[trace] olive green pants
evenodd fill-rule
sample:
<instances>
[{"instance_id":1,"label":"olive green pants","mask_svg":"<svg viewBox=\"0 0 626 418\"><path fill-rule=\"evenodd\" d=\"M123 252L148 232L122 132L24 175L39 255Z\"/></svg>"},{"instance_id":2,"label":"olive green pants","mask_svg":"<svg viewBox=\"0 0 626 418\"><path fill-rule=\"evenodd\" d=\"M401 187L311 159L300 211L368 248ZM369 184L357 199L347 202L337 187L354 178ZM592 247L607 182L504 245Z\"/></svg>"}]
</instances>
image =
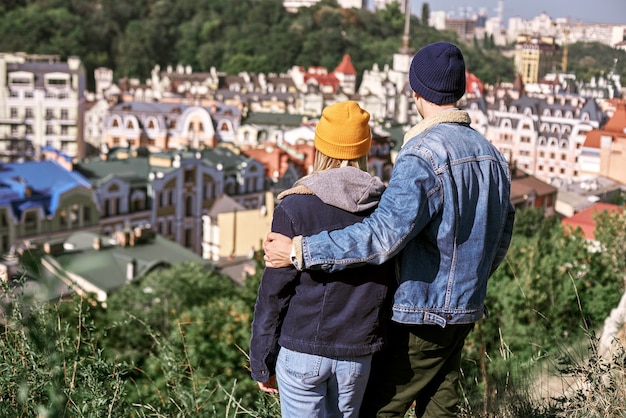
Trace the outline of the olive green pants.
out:
<instances>
[{"instance_id":1,"label":"olive green pants","mask_svg":"<svg viewBox=\"0 0 626 418\"><path fill-rule=\"evenodd\" d=\"M417 417L456 417L458 402L458 385L461 354L465 339L475 324L449 325L444 328L434 325L407 325L391 322L389 326L387 347L374 355L370 377L360 413L361 418L403 417L415 402L415 412Z\"/></svg>"}]
</instances>

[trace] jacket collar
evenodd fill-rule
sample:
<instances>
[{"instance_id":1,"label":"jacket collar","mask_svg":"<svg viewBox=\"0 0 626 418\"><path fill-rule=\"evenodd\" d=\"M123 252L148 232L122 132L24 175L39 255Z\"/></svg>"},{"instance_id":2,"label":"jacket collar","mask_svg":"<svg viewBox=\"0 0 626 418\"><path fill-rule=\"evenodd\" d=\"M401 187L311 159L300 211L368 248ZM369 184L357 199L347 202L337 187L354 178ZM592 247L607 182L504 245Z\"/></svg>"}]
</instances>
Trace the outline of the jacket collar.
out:
<instances>
[{"instance_id":1,"label":"jacket collar","mask_svg":"<svg viewBox=\"0 0 626 418\"><path fill-rule=\"evenodd\" d=\"M289 189L283 191L278 195L277 199L279 200L289 195L312 195L314 194L309 188L305 186L300 184L293 187Z\"/></svg>"},{"instance_id":2,"label":"jacket collar","mask_svg":"<svg viewBox=\"0 0 626 418\"><path fill-rule=\"evenodd\" d=\"M412 127L404 136L403 145L407 143L410 139L423 132L427 129L441 123L456 123L469 125L471 123L471 119L466 111L457 109L456 108L443 111L435 114L427 118L422 120Z\"/></svg>"}]
</instances>

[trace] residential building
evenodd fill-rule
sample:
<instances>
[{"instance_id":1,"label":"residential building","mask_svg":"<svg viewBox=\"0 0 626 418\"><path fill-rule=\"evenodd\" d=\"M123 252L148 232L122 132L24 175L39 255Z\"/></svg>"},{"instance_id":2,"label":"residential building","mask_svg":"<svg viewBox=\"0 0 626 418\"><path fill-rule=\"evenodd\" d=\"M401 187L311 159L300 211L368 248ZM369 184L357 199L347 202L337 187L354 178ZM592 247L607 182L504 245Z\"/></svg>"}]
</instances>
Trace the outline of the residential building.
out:
<instances>
[{"instance_id":1,"label":"residential building","mask_svg":"<svg viewBox=\"0 0 626 418\"><path fill-rule=\"evenodd\" d=\"M225 148L218 147L214 149L198 150L194 149L153 153L141 149L130 151L126 149L112 150L105 158L76 163L73 169L85 176L92 184L100 207L101 232L108 235L131 228L149 226L157 233L197 253L202 255L203 229L203 216L209 213L217 200L226 194L242 208L256 210L265 206L265 187L264 166L259 162Z\"/></svg>"},{"instance_id":2,"label":"residential building","mask_svg":"<svg viewBox=\"0 0 626 418\"><path fill-rule=\"evenodd\" d=\"M310 130L314 119L310 116L306 114L294 113L278 113L256 112L249 112L246 117L242 119L234 144L241 149L245 149L254 148L268 143L280 145L285 141L285 133L299 128L306 127ZM317 115L321 115L321 110Z\"/></svg>"},{"instance_id":3,"label":"residential building","mask_svg":"<svg viewBox=\"0 0 626 418\"><path fill-rule=\"evenodd\" d=\"M294 147L288 144L280 145L268 145L264 147L251 148L242 150L242 153L262 163L265 168L265 175L272 183L271 187L281 190L289 188L300 178L311 172L314 159L314 147L310 144L301 144ZM303 148L306 147L308 152L298 152L298 148Z\"/></svg>"},{"instance_id":4,"label":"residential building","mask_svg":"<svg viewBox=\"0 0 626 418\"><path fill-rule=\"evenodd\" d=\"M603 176L626 185L626 103L622 100L618 104L612 116L604 126L592 130L588 133L582 146L580 158L580 167L581 175L586 178L598 176Z\"/></svg>"},{"instance_id":5,"label":"residential building","mask_svg":"<svg viewBox=\"0 0 626 418\"><path fill-rule=\"evenodd\" d=\"M454 31L460 39L471 39L475 37L476 32L477 28L476 23L476 19L472 18L453 18L447 17L445 20L445 29L448 30Z\"/></svg>"},{"instance_id":6,"label":"residential building","mask_svg":"<svg viewBox=\"0 0 626 418\"><path fill-rule=\"evenodd\" d=\"M81 295L94 305L99 304L106 307L106 299L112 292L129 283L137 282L150 273L182 263L195 263L205 265L208 270L216 270L214 265L193 252L161 236L146 228L135 228L118 231L110 237L92 232L76 232L62 240L47 243L41 247L30 249L32 253L36 252L39 256L31 257L25 253L24 257L36 262L33 267L27 270L27 276L37 288L29 291L51 300L73 293Z\"/></svg>"},{"instance_id":7,"label":"residential building","mask_svg":"<svg viewBox=\"0 0 626 418\"><path fill-rule=\"evenodd\" d=\"M32 55L20 53L0 53L0 159L5 162L26 161L38 158L43 147L52 147L61 151L74 158L81 158L84 154L84 143L83 132L85 75L81 59L71 56L65 62L55 55Z\"/></svg>"},{"instance_id":8,"label":"residential building","mask_svg":"<svg viewBox=\"0 0 626 418\"><path fill-rule=\"evenodd\" d=\"M233 142L241 116L238 109L230 107L215 107L211 109L198 106L159 102L150 103L144 102L121 102L110 108L105 118L103 130L103 144L110 149L121 147L129 148L144 147L154 151L177 149L188 147L197 148L206 148L215 147L219 141Z\"/></svg>"},{"instance_id":9,"label":"residential building","mask_svg":"<svg viewBox=\"0 0 626 418\"><path fill-rule=\"evenodd\" d=\"M601 176L594 176L580 181L564 184L559 188L555 210L558 214L564 217L569 217L589 207L598 202L609 203L614 203L623 199L626 195L626 184Z\"/></svg>"},{"instance_id":10,"label":"residential building","mask_svg":"<svg viewBox=\"0 0 626 418\"><path fill-rule=\"evenodd\" d=\"M97 153L104 144L103 140L104 134L104 123L110 107L108 102L102 98L98 100L87 100L85 104L84 125L85 157L90 157Z\"/></svg>"},{"instance_id":11,"label":"residential building","mask_svg":"<svg viewBox=\"0 0 626 418\"><path fill-rule=\"evenodd\" d=\"M99 206L93 188L87 179L79 173L70 172L54 161L28 162L3 164L0 173L0 254L15 253L16 249L24 246L28 247L29 243L41 243L48 240L61 239L77 231L99 231Z\"/></svg>"},{"instance_id":12,"label":"residential building","mask_svg":"<svg viewBox=\"0 0 626 418\"><path fill-rule=\"evenodd\" d=\"M514 169L512 173L510 196L511 202L516 209L531 208L543 209L545 216L554 215L558 189L548 184L533 176Z\"/></svg>"},{"instance_id":13,"label":"residential building","mask_svg":"<svg viewBox=\"0 0 626 418\"><path fill-rule=\"evenodd\" d=\"M283 0L283 7L288 11L293 13L297 12L299 8L304 7L309 7L313 6L321 0ZM336 0L340 7L345 8L362 8L364 4L364 0Z\"/></svg>"},{"instance_id":14,"label":"residential building","mask_svg":"<svg viewBox=\"0 0 626 418\"><path fill-rule=\"evenodd\" d=\"M536 83L546 74L552 71L558 62L558 57L559 47L555 42L554 37L549 36L529 35L518 35L515 42L514 65L517 73L521 75L523 84Z\"/></svg>"},{"instance_id":15,"label":"residential building","mask_svg":"<svg viewBox=\"0 0 626 418\"><path fill-rule=\"evenodd\" d=\"M229 260L239 257L246 256L250 259L254 252L262 249L264 240L271 229L272 216L274 209L274 195L269 192L264 195L263 205L259 208L249 209L243 206L227 195L220 196L207 214L203 216L202 245L202 254L203 258L215 261L224 260Z\"/></svg>"},{"instance_id":16,"label":"residential building","mask_svg":"<svg viewBox=\"0 0 626 418\"><path fill-rule=\"evenodd\" d=\"M491 94L474 99L468 99L465 107L472 119L472 125L487 137L510 162L514 162L519 169L557 187L581 179L579 158L588 133L597 128L605 121L605 115L595 100L565 95L545 98L524 96L514 99L508 96L498 97Z\"/></svg>"}]
</instances>

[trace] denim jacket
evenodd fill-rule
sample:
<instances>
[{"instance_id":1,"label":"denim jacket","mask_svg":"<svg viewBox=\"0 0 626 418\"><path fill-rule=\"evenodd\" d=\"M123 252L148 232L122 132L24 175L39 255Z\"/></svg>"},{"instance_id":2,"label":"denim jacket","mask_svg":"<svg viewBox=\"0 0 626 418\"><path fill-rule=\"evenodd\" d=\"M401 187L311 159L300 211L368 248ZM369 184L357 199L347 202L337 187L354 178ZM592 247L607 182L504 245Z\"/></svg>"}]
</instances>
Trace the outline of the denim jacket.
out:
<instances>
[{"instance_id":1,"label":"denim jacket","mask_svg":"<svg viewBox=\"0 0 626 418\"><path fill-rule=\"evenodd\" d=\"M514 219L514 210L510 202L510 174L507 162L495 147L469 126L470 120L466 112L452 108L423 120L409 131L395 161L391 179L376 210L361 222L343 229L294 239L294 247L302 251L298 258L303 264L297 268L338 271L350 266L382 263L397 254L399 266L399 286L394 295L393 320L400 323L440 325L471 323L481 319L486 312L484 304L488 279L503 259L510 243Z\"/></svg>"},{"instance_id":2,"label":"denim jacket","mask_svg":"<svg viewBox=\"0 0 626 418\"><path fill-rule=\"evenodd\" d=\"M389 318L395 279L394 265L392 261L383 265L352 269L331 274L320 271L297 271L294 267L264 270L255 306L250 347L251 376L262 383L275 373L275 365L279 346L303 353L329 357L363 356L372 354L383 348L385 328ZM323 230L338 229L359 221L372 212L378 203L385 186L380 180L357 168L343 167L319 172L300 180L297 186L280 194L280 202L273 213L272 230L290 236L298 234L313 234Z\"/></svg>"}]
</instances>

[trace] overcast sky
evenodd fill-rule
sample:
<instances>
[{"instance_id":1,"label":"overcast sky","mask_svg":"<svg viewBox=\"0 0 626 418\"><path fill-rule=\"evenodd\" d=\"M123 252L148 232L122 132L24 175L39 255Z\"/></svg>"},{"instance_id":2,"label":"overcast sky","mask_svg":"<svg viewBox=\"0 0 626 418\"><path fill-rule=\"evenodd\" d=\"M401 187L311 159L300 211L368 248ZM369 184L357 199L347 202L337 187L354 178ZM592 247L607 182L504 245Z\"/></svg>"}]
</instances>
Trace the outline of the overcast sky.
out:
<instances>
[{"instance_id":1,"label":"overcast sky","mask_svg":"<svg viewBox=\"0 0 626 418\"><path fill-rule=\"evenodd\" d=\"M504 23L505 27L510 17L520 17L524 19L530 19L544 12L548 14L552 19L569 17L572 22L577 21L588 23L598 23L621 24L626 25L626 0L588 0L584 1L574 0L502 0ZM428 0L431 12L442 10L447 12L452 11L456 12L457 16L461 16L464 10L470 9L474 13L486 8L488 17L497 17L498 0ZM412 14L420 15L424 1L420 0L412 0L411 9ZM468 15L473 14L468 11Z\"/></svg>"}]
</instances>

